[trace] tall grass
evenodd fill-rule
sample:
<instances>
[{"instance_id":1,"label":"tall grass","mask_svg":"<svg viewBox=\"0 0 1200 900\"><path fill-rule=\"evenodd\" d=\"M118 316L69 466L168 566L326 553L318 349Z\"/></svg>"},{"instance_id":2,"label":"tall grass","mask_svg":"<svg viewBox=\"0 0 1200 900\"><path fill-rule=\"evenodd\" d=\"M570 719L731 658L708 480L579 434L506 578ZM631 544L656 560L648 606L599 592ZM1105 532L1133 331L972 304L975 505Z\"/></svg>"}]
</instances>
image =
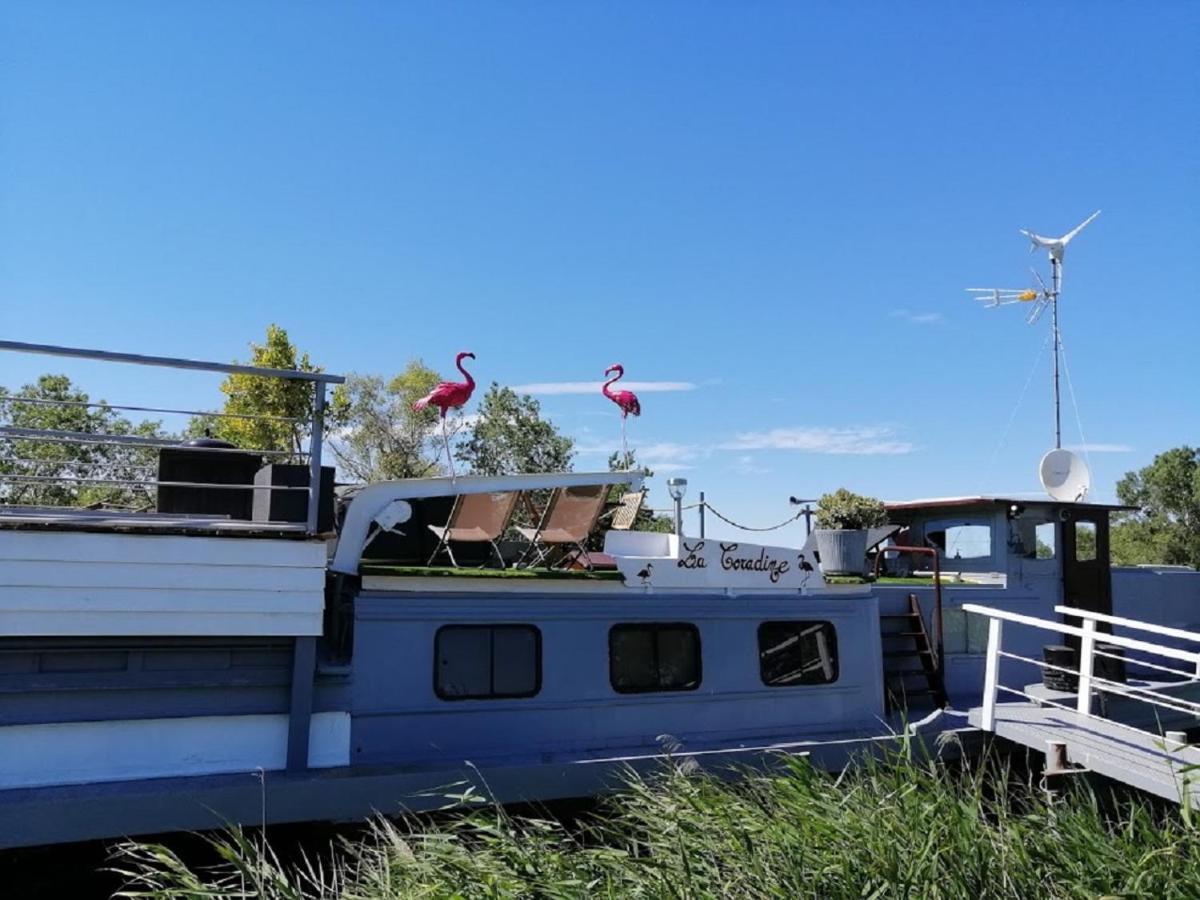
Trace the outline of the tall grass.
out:
<instances>
[{"instance_id":1,"label":"tall grass","mask_svg":"<svg viewBox=\"0 0 1200 900\"><path fill-rule=\"evenodd\" d=\"M865 760L837 777L814 769L804 759L788 759L770 774L750 772L731 782L671 765L654 778L631 778L626 790L581 821L566 825L549 818L513 817L492 805L436 822L417 819L375 822L366 837L293 865L283 865L268 846L236 829L212 840L220 863L203 871L189 866L163 845L128 843L118 849L116 866L129 881L122 897L197 898L463 898L540 897L548 898L887 897L954 898L1128 897L1189 898L1200 897L1200 834L1179 815L1130 800L1103 802L1082 784L1051 795L993 762L965 769L898 756L883 762Z\"/></svg>"}]
</instances>

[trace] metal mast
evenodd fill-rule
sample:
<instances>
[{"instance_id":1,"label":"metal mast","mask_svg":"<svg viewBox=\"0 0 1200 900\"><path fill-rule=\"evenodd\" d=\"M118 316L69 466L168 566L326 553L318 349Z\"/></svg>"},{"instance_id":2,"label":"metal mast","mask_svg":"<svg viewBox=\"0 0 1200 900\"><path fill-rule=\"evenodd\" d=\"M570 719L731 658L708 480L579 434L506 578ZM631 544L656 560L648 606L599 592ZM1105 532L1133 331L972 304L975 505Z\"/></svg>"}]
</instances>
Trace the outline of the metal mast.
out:
<instances>
[{"instance_id":1,"label":"metal mast","mask_svg":"<svg viewBox=\"0 0 1200 900\"><path fill-rule=\"evenodd\" d=\"M1058 299L1061 276L1061 261L1051 256L1052 272L1052 285L1050 302L1052 307L1053 353L1054 414L1055 420L1055 449L1061 449L1060 359L1060 341Z\"/></svg>"}]
</instances>

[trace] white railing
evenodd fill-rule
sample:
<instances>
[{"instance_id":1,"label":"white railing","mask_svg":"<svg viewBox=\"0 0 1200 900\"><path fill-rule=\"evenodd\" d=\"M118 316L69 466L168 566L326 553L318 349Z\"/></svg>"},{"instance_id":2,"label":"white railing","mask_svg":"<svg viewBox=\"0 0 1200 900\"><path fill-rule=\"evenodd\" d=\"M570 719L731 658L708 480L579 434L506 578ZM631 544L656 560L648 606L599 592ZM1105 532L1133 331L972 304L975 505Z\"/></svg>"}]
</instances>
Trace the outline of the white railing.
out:
<instances>
[{"instance_id":1,"label":"white railing","mask_svg":"<svg viewBox=\"0 0 1200 900\"><path fill-rule=\"evenodd\" d=\"M996 702L1001 692L1018 695L1043 704L1068 708L1042 697L1036 697L1024 691L1002 685L999 681L1000 659L1007 658L1032 664L1040 668L1079 676L1074 711L1085 716L1091 716L1092 691L1104 691L1180 712L1200 715L1200 705L1171 694L1149 688L1133 686L1094 675L1093 667L1097 656L1121 659L1125 658L1096 648L1098 638L1105 644L1191 664L1188 670L1139 661L1132 663L1188 679L1200 679L1200 652L1172 647L1134 638L1098 632L1097 625L1102 623L1164 637L1200 644L1200 633L1187 631L1064 606L1055 606L1055 612L1080 619L1083 625L1075 626L975 604L963 604L964 611L988 618L988 642L980 726L985 731L995 731ZM1013 623L1080 638L1079 669L1071 669L1005 651L1002 646L1004 623Z\"/></svg>"}]
</instances>

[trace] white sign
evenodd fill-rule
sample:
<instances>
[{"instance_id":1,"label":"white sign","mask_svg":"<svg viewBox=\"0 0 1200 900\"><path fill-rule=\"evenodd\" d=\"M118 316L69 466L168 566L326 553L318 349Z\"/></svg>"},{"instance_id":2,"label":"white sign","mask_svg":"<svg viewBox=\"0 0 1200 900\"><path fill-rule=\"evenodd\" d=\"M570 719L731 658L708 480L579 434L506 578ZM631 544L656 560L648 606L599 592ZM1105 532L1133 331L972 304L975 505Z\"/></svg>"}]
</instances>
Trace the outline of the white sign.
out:
<instances>
[{"instance_id":1,"label":"white sign","mask_svg":"<svg viewBox=\"0 0 1200 900\"><path fill-rule=\"evenodd\" d=\"M605 548L612 555L628 586L683 588L722 588L800 590L819 589L825 585L816 562L797 549L710 539L627 533Z\"/></svg>"}]
</instances>

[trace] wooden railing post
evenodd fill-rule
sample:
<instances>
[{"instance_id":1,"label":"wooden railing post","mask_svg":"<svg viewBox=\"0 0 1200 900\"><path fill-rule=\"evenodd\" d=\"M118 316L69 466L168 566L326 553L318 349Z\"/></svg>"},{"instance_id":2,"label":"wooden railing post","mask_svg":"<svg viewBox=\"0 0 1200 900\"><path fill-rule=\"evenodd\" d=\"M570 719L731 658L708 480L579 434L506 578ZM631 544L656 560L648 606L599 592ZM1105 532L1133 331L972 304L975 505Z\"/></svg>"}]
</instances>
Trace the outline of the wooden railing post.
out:
<instances>
[{"instance_id":1,"label":"wooden railing post","mask_svg":"<svg viewBox=\"0 0 1200 900\"><path fill-rule=\"evenodd\" d=\"M1091 618L1084 618L1082 625L1083 634L1081 640L1079 666L1077 712L1084 715L1090 715L1091 697L1091 687L1093 672L1096 626L1096 621Z\"/></svg>"},{"instance_id":2,"label":"wooden railing post","mask_svg":"<svg viewBox=\"0 0 1200 900\"><path fill-rule=\"evenodd\" d=\"M998 618L991 617L988 623L988 640L983 693L983 703L980 729L987 731L995 731L995 710L998 693L998 673L1003 622Z\"/></svg>"}]
</instances>

